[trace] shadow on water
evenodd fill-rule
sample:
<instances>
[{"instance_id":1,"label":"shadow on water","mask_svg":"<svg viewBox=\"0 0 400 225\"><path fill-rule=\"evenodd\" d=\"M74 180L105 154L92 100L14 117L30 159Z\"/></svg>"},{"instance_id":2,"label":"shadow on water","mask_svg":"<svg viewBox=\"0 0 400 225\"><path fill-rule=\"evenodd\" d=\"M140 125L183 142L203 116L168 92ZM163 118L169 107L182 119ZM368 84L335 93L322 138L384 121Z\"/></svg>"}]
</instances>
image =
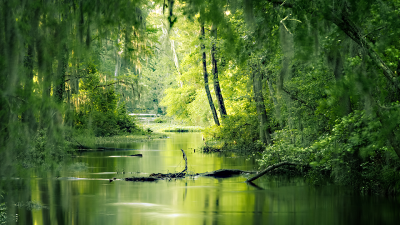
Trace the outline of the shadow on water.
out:
<instances>
[{"instance_id":1,"label":"shadow on water","mask_svg":"<svg viewBox=\"0 0 400 225\"><path fill-rule=\"evenodd\" d=\"M219 154L204 154L193 151L202 145L201 134L197 133L171 134L169 139L156 140L145 143L127 143L112 147L132 149L121 151L86 152L73 159L70 169L60 172L60 178L48 175L19 180L19 187L25 186L14 193L22 203L31 202L31 207L27 207L22 204L15 207L18 215L18 224L164 224L395 224L400 221L399 206L399 199L389 199L381 197L360 196L349 192L343 187L330 186L316 187L307 185L302 178L262 177L253 184L245 183L246 175L220 179L199 176L180 179L161 180L156 182L128 182L120 179L135 176L147 176L152 173L164 173L182 171L184 163L180 149L185 149L188 159L189 173L201 173L224 168L228 169L257 170L257 165L255 161L232 155L224 157ZM142 157L125 157L134 154L142 154Z\"/></svg>"}]
</instances>

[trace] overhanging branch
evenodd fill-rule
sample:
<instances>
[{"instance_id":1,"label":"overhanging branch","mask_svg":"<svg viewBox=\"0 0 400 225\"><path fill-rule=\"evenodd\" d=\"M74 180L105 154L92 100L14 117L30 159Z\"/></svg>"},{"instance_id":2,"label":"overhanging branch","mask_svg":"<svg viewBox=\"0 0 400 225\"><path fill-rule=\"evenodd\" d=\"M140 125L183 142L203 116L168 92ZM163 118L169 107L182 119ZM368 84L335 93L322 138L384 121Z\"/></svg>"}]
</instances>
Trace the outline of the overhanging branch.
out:
<instances>
[{"instance_id":1,"label":"overhanging branch","mask_svg":"<svg viewBox=\"0 0 400 225\"><path fill-rule=\"evenodd\" d=\"M400 92L400 82L393 72L379 56L375 51L370 43L366 40L366 36L368 36L363 34L363 33L350 18L348 13L345 11L336 12L332 8L329 14L325 14L326 19L337 25L340 30L341 30L364 50L366 54L370 56L375 65L382 70L384 75L395 88ZM285 1L275 0L266 0L269 2L276 4L280 4L280 6L287 8L294 8L295 5L291 3L286 3Z\"/></svg>"}]
</instances>

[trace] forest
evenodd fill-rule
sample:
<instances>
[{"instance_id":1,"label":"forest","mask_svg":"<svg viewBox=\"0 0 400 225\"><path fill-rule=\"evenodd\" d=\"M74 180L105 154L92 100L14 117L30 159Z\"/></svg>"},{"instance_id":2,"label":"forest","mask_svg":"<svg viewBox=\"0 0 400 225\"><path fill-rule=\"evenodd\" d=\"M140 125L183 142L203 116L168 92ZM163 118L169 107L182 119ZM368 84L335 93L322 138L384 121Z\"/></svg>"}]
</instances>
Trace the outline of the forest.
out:
<instances>
[{"instance_id":1,"label":"forest","mask_svg":"<svg viewBox=\"0 0 400 225\"><path fill-rule=\"evenodd\" d=\"M28 170L38 168L52 169L76 153L70 150L81 144L82 137L110 137L148 133L130 113L151 113L160 115L159 123L172 120L180 124L203 127L204 152L245 152L248 158L256 158L259 170L284 162L296 166L280 168L276 173L296 173L307 178L309 185L341 185L365 194L398 195L400 190L400 29L400 0L109 0L1 0L0 5L0 191L1 199L16 186L9 179L25 176ZM10 196L6 201L14 201ZM3 215L3 202L0 210Z\"/></svg>"}]
</instances>

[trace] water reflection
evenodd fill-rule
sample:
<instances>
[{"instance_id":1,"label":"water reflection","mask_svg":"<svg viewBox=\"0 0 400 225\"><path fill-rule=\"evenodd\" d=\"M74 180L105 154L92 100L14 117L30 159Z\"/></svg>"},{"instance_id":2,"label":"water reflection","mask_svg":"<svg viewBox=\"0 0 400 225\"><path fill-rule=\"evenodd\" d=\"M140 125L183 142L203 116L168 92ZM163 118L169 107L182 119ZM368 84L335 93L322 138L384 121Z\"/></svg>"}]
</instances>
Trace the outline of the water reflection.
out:
<instances>
[{"instance_id":1,"label":"water reflection","mask_svg":"<svg viewBox=\"0 0 400 225\"><path fill-rule=\"evenodd\" d=\"M21 207L17 209L19 216L18 224L165 224L364 224L394 224L400 220L398 200L375 197L363 197L352 195L341 188L331 186L318 188L309 186L301 179L287 179L280 177L258 179L256 187L245 183L246 177L241 176L222 179L216 179L208 177L192 177L184 179L163 180L155 182L127 182L119 179L131 176L147 176L151 173L161 173L181 171L184 166L180 149L187 151L189 172L196 173L206 172L223 168L249 170L253 170L258 166L253 161L238 157L222 157L218 154L203 154L192 151L201 145L201 135L194 133L187 134L173 134L172 138L143 143L132 143L114 146L133 150L84 153L75 159L73 163L86 163L89 167L83 171L64 171L59 174L61 178L29 179L30 194L24 196L25 201L36 201L46 207L31 210ZM143 157L123 157L138 153L143 154ZM113 183L107 180L114 177L118 178Z\"/></svg>"}]
</instances>

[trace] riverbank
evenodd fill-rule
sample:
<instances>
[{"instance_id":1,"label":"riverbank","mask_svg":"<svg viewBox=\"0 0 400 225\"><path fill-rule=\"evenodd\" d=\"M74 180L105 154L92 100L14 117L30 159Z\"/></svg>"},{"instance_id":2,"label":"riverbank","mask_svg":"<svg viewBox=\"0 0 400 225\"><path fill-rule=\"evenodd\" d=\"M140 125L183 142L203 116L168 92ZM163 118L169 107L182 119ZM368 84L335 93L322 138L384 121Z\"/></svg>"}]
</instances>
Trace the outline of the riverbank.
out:
<instances>
[{"instance_id":1,"label":"riverbank","mask_svg":"<svg viewBox=\"0 0 400 225\"><path fill-rule=\"evenodd\" d=\"M179 124L171 123L172 122L167 122L165 123L148 123L137 125L144 129L145 130L150 129L155 132L161 133L168 132L202 132L204 129L204 127L198 126L191 126Z\"/></svg>"},{"instance_id":2,"label":"riverbank","mask_svg":"<svg viewBox=\"0 0 400 225\"><path fill-rule=\"evenodd\" d=\"M243 173L227 178L216 178L209 176L188 176L176 179L159 179L154 182L128 182L126 178L133 180L167 173L177 173L186 168L180 148L186 151L188 162L188 174L201 174L222 169L249 171L257 171L258 165L256 160L232 155L228 157L220 153L203 154L197 151L203 143L201 133L170 133L170 138L155 141L130 143L120 151L93 151L83 152L77 157L72 158L66 166L67 170L58 170L50 177L43 179L44 175L37 174L31 179L17 179L12 182L19 187L26 187L25 191L28 195L22 195L19 188L10 189L7 195L16 199L15 209L18 214L18 223L27 224L46 221L51 224L66 224L72 221L78 224L114 224L131 224L133 214L140 223L186 224L208 224L208 220L224 224L261 224L266 221L276 224L288 224L296 221L306 224L353 224L358 221L380 224L395 224L400 218L398 211L399 204L396 199L377 196L361 196L345 187L330 185L310 186L304 177L270 176L263 176L253 184L244 182L254 174ZM25 206L32 202L45 207L36 207L34 211ZM127 157L134 154L142 154L142 157Z\"/></svg>"},{"instance_id":3,"label":"riverbank","mask_svg":"<svg viewBox=\"0 0 400 225\"><path fill-rule=\"evenodd\" d=\"M79 130L74 131L73 137L71 141L71 144L78 147L83 146L87 147L94 148L98 146L114 144L121 144L133 142L145 142L155 140L159 140L164 139L169 137L170 133L175 132L200 132L205 128L198 126L190 126L172 123L168 122L169 123L149 123L137 124L138 130L133 133L125 133L118 135L107 137L97 137L89 131L85 131Z\"/></svg>"}]
</instances>

